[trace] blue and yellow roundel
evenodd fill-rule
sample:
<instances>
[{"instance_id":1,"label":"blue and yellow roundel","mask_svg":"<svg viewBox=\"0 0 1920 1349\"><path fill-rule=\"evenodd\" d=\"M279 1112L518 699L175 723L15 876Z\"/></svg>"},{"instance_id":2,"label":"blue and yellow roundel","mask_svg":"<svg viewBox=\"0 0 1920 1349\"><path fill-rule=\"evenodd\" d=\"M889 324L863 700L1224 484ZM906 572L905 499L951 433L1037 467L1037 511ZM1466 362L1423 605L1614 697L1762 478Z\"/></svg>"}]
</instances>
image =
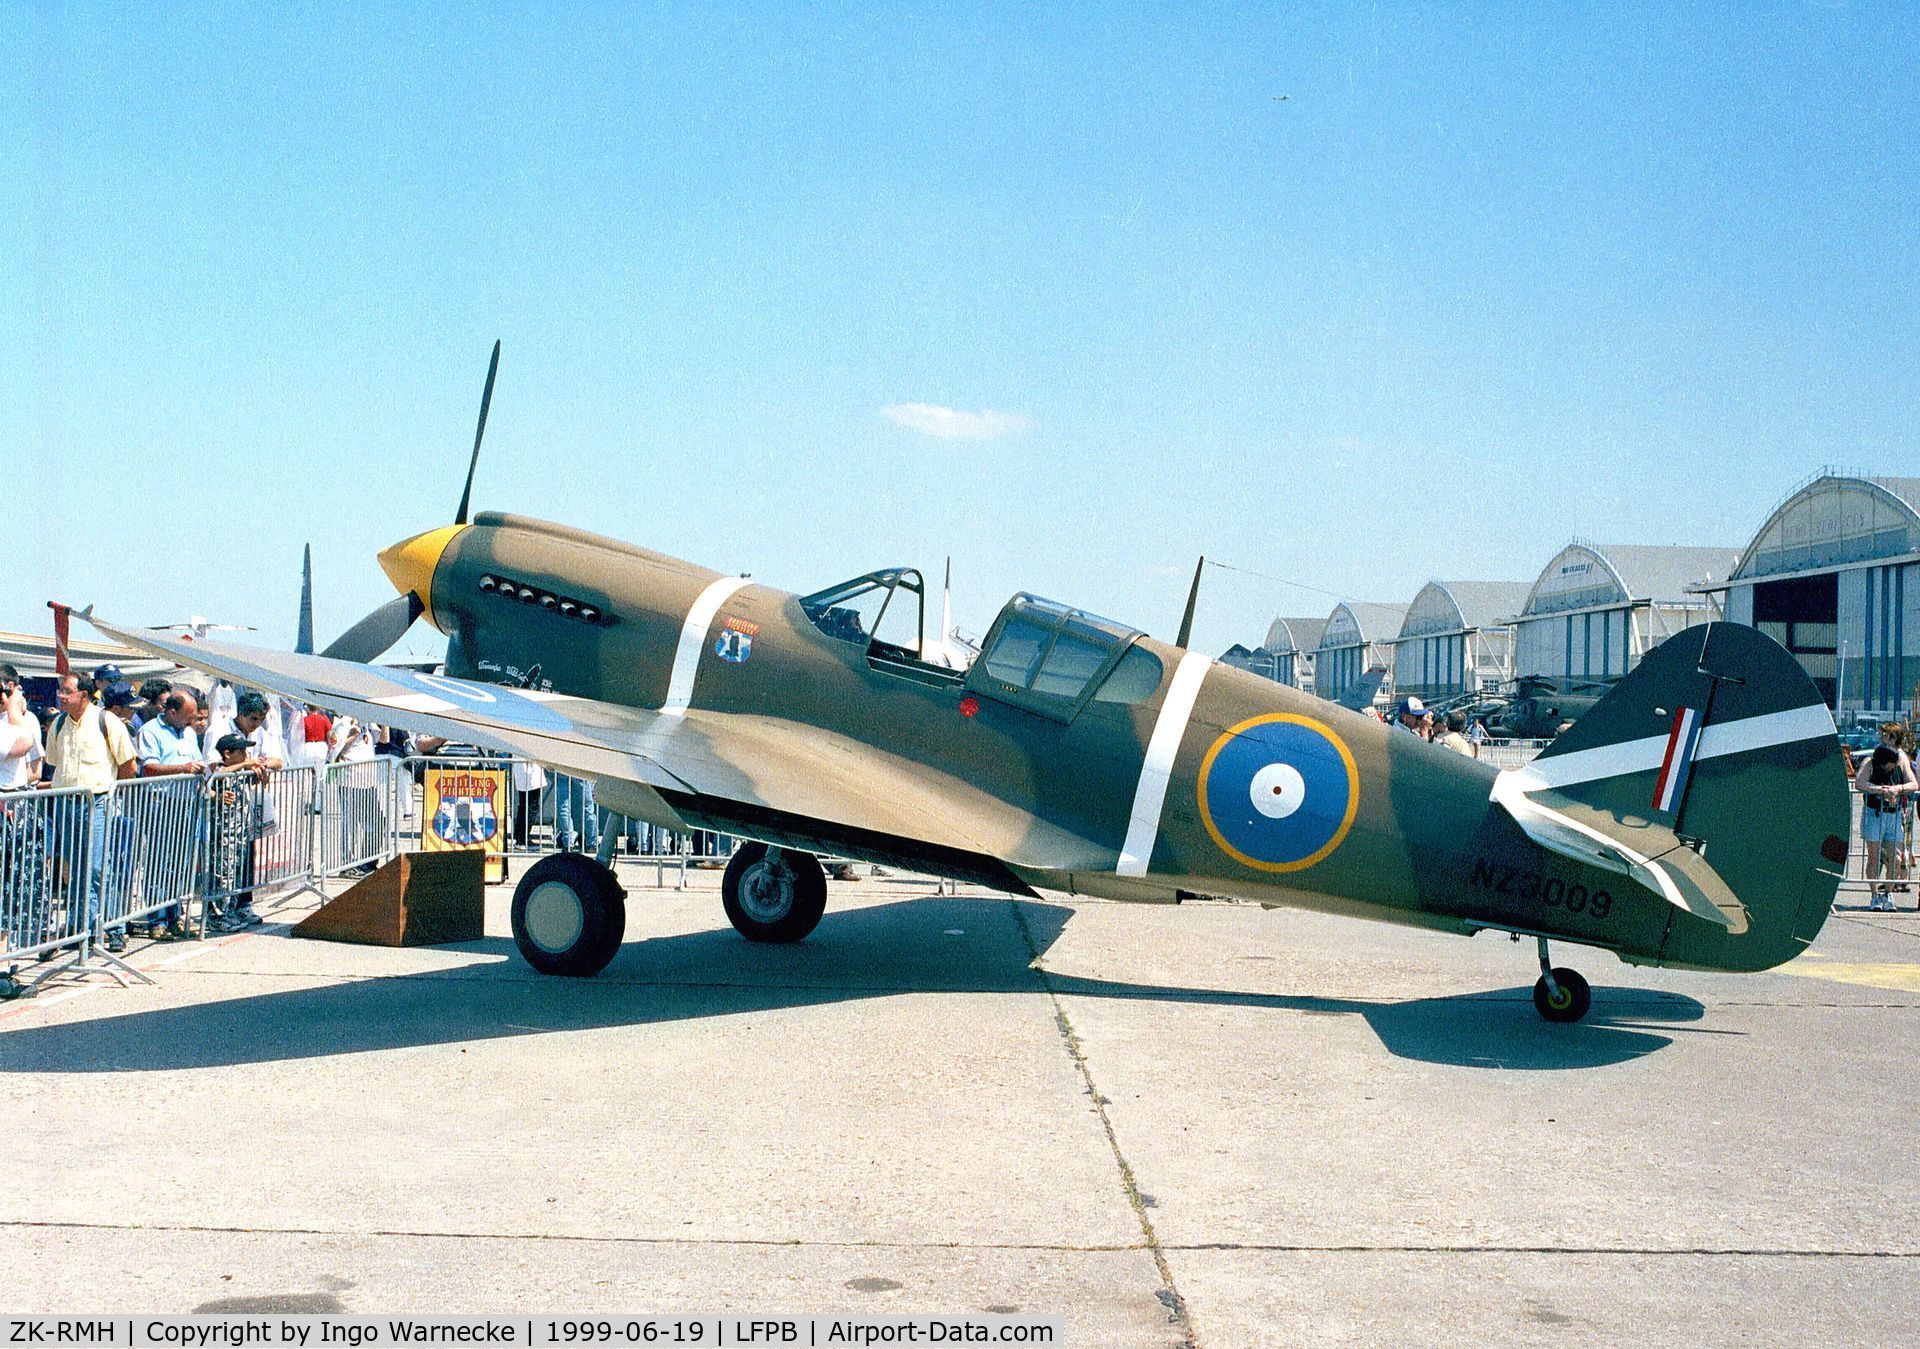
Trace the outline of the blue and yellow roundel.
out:
<instances>
[{"instance_id":1,"label":"blue and yellow roundel","mask_svg":"<svg viewBox=\"0 0 1920 1349\"><path fill-rule=\"evenodd\" d=\"M1200 767L1197 790L1201 819L1215 842L1235 860L1260 871L1285 872L1307 868L1328 856L1345 836L1355 817L1358 801L1358 773L1350 750L1328 726L1305 716L1281 713L1256 716L1229 729L1211 745Z\"/></svg>"}]
</instances>

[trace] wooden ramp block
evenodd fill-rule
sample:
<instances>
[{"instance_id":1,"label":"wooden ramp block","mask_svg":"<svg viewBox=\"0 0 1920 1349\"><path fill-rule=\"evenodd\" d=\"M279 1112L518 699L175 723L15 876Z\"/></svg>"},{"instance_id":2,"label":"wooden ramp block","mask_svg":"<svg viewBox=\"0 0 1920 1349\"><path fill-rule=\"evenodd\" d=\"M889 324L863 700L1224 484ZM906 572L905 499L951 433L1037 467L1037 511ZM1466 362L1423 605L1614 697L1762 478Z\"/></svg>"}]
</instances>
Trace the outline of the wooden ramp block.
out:
<instances>
[{"instance_id":1,"label":"wooden ramp block","mask_svg":"<svg viewBox=\"0 0 1920 1349\"><path fill-rule=\"evenodd\" d=\"M475 850L399 854L291 929L295 937L399 947L474 941L483 938L484 894L484 852Z\"/></svg>"}]
</instances>

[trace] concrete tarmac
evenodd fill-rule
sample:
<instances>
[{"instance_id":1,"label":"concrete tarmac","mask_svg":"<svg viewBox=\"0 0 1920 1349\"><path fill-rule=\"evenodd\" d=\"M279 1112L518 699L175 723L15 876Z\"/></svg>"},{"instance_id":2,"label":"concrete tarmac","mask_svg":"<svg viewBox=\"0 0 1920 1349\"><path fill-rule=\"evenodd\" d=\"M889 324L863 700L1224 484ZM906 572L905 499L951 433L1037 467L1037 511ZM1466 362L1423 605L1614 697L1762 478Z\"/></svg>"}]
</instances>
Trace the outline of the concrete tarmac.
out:
<instances>
[{"instance_id":1,"label":"concrete tarmac","mask_svg":"<svg viewBox=\"0 0 1920 1349\"><path fill-rule=\"evenodd\" d=\"M1806 957L1771 975L1711 976L1634 969L1580 947L1555 952L1594 981L1594 1010L1581 1026L1546 1026L1532 1011L1533 949L1490 934L1466 940L1280 910L1017 901L894 878L835 884L821 927L798 947L754 947L726 927L713 872L692 872L690 891L652 889L653 870L628 870L628 944L597 980L543 979L513 952L503 886L490 892L486 941L403 952L292 940L281 924L223 940L135 949L154 987L59 981L33 1000L0 1005L0 1311L920 1313L1015 1310L1063 1317L1073 1345L1218 1345L1606 1341L1665 1344L1905 1342L1920 1334L1920 1176L1910 1087L1920 1060L1920 918L1869 914L1856 894Z\"/></svg>"}]
</instances>

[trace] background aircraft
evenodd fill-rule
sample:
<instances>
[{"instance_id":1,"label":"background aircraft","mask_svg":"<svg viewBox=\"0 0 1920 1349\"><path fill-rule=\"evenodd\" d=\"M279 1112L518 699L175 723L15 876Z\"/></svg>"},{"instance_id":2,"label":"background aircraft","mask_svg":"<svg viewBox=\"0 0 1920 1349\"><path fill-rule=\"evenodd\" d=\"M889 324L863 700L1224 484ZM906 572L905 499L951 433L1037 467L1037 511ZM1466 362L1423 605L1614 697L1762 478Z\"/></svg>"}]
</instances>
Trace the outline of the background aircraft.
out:
<instances>
[{"instance_id":1,"label":"background aircraft","mask_svg":"<svg viewBox=\"0 0 1920 1349\"><path fill-rule=\"evenodd\" d=\"M1550 679L1538 676L1523 676L1517 681L1514 696L1495 712L1492 725L1498 735L1522 739L1549 739L1558 734L1561 726L1577 720L1596 705L1606 692L1607 685L1589 681L1576 681L1565 687Z\"/></svg>"}]
</instances>

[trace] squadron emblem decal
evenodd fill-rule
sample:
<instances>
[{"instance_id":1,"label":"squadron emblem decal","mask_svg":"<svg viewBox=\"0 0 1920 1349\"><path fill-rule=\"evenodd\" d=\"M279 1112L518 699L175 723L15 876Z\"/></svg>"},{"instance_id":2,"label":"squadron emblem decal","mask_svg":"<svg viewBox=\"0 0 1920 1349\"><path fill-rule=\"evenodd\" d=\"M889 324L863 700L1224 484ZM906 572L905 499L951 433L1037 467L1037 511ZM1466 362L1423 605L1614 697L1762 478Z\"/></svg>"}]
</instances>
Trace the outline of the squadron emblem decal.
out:
<instances>
[{"instance_id":1,"label":"squadron emblem decal","mask_svg":"<svg viewBox=\"0 0 1920 1349\"><path fill-rule=\"evenodd\" d=\"M753 637L759 632L759 625L745 620L729 617L723 621L723 625L714 647L715 654L720 658L731 663L743 663L750 658Z\"/></svg>"},{"instance_id":2,"label":"squadron emblem decal","mask_svg":"<svg viewBox=\"0 0 1920 1349\"><path fill-rule=\"evenodd\" d=\"M498 772L462 772L441 774L436 783L438 800L432 811L431 832L445 848L462 849L483 845L495 839L499 831L499 812L497 806L500 781Z\"/></svg>"},{"instance_id":3,"label":"squadron emblem decal","mask_svg":"<svg viewBox=\"0 0 1920 1349\"><path fill-rule=\"evenodd\" d=\"M1331 729L1317 720L1294 714L1267 714L1239 723L1217 738L1203 759L1196 788L1202 821L1219 848L1246 866L1269 872L1289 872L1309 867L1325 858L1340 844L1354 820L1358 802L1358 771L1350 750Z\"/></svg>"}]
</instances>

